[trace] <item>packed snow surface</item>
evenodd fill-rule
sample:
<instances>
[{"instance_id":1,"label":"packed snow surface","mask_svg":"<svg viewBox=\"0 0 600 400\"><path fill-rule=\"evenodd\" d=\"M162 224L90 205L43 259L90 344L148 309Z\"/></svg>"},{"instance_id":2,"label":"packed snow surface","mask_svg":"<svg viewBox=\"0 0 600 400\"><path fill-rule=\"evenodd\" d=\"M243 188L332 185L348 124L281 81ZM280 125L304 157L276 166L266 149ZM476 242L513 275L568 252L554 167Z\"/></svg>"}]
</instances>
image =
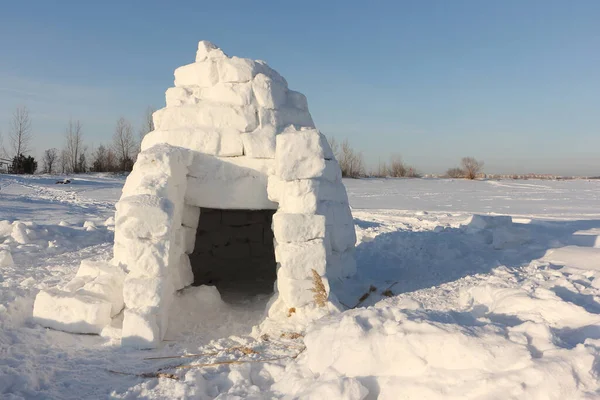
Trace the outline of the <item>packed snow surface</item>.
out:
<instances>
[{"instance_id":1,"label":"packed snow surface","mask_svg":"<svg viewBox=\"0 0 600 400\"><path fill-rule=\"evenodd\" d=\"M0 174L0 397L9 399L152 398L235 399L239 398L384 399L591 399L600 397L600 181L476 181L420 179L344 180L350 200L358 242L356 250L357 274L350 279L331 280L331 290L348 310L318 320L303 331L285 325L278 330L258 329L269 296L239 297L234 302L211 286L186 288L174 299L178 312L172 316L163 346L149 352L120 348L121 314L97 335L79 335L40 327L33 316L34 297L39 292L71 283L83 259L103 262L111 258L114 226L114 205L120 196L124 178L98 175L75 176L69 185L54 185L65 177L18 177ZM285 224L277 227L287 235L303 235L320 226L316 223L299 232L287 232Z\"/></svg>"}]
</instances>

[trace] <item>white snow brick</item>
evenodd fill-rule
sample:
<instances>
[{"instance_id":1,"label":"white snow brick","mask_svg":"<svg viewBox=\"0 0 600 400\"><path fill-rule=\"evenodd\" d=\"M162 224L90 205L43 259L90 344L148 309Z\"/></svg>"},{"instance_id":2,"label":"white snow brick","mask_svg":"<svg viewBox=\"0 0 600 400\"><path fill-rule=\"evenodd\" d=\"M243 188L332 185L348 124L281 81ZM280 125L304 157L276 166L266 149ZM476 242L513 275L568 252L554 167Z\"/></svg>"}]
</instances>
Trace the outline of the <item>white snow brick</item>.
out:
<instances>
[{"instance_id":1,"label":"white snow brick","mask_svg":"<svg viewBox=\"0 0 600 400\"><path fill-rule=\"evenodd\" d=\"M279 197L280 208L285 212L290 213L304 213L313 214L319 211L321 201L331 201L341 203L347 203L347 196L343 184L336 184L326 181L316 180L312 180L300 180L286 181L282 182Z\"/></svg>"},{"instance_id":2,"label":"white snow brick","mask_svg":"<svg viewBox=\"0 0 600 400\"><path fill-rule=\"evenodd\" d=\"M193 158L193 153L187 149L170 145L166 143L163 143L145 148L138 156L134 167L134 171L139 169L156 173L162 172L170 176L174 179L181 174L185 174L186 168L191 162Z\"/></svg>"},{"instance_id":3,"label":"white snow brick","mask_svg":"<svg viewBox=\"0 0 600 400\"><path fill-rule=\"evenodd\" d=\"M213 180L214 179L227 180L247 177L266 178L274 173L275 164L273 159L256 159L244 156L232 157L215 157L206 154L196 153L192 162L188 169L188 175L201 179Z\"/></svg>"},{"instance_id":4,"label":"white snow brick","mask_svg":"<svg viewBox=\"0 0 600 400\"><path fill-rule=\"evenodd\" d=\"M203 40L198 43L198 47L196 55L196 62L200 62L206 60L209 54L216 52L219 56L223 52L219 53L219 48L211 42ZM217 55L213 55L214 58Z\"/></svg>"},{"instance_id":5,"label":"white snow brick","mask_svg":"<svg viewBox=\"0 0 600 400\"><path fill-rule=\"evenodd\" d=\"M331 247L333 251L342 252L350 248L354 247L356 241L356 237L354 225L341 225L336 223L330 227L331 234L329 238L330 239Z\"/></svg>"},{"instance_id":6,"label":"white snow brick","mask_svg":"<svg viewBox=\"0 0 600 400\"><path fill-rule=\"evenodd\" d=\"M290 89L287 93L287 104L290 106L301 110L308 111L308 106L307 99L305 95L299 92L291 90Z\"/></svg>"},{"instance_id":7,"label":"white snow brick","mask_svg":"<svg viewBox=\"0 0 600 400\"><path fill-rule=\"evenodd\" d=\"M123 290L123 279L117 275L100 275L88 282L74 293L77 295L85 295L99 298L111 304L111 311L110 316L112 317L118 314L124 307Z\"/></svg>"},{"instance_id":8,"label":"white snow brick","mask_svg":"<svg viewBox=\"0 0 600 400\"><path fill-rule=\"evenodd\" d=\"M262 107L272 109L278 108L285 104L287 97L287 88L280 82L275 81L264 74L260 73L253 78L252 85L254 95L258 103Z\"/></svg>"},{"instance_id":9,"label":"white snow brick","mask_svg":"<svg viewBox=\"0 0 600 400\"><path fill-rule=\"evenodd\" d=\"M267 76L273 80L281 84L286 88L288 88L288 84L285 78L276 71L269 66L265 61L261 60L255 60L257 71Z\"/></svg>"},{"instance_id":10,"label":"white snow brick","mask_svg":"<svg viewBox=\"0 0 600 400\"><path fill-rule=\"evenodd\" d=\"M285 181L283 181L275 175L268 175L267 188L268 199L274 202L280 202L281 196L283 189L283 185Z\"/></svg>"},{"instance_id":11,"label":"white snow brick","mask_svg":"<svg viewBox=\"0 0 600 400\"><path fill-rule=\"evenodd\" d=\"M200 208L198 207L192 206L185 204L183 209L182 220L182 225L185 227L191 228L195 231L198 226L200 214Z\"/></svg>"},{"instance_id":12,"label":"white snow brick","mask_svg":"<svg viewBox=\"0 0 600 400\"><path fill-rule=\"evenodd\" d=\"M279 177L284 180L293 180L314 178L322 176L326 166L325 163L324 154L319 133L315 130L308 130L291 133L284 133L277 136L276 141L276 172Z\"/></svg>"},{"instance_id":13,"label":"white snow brick","mask_svg":"<svg viewBox=\"0 0 600 400\"><path fill-rule=\"evenodd\" d=\"M128 308L143 308L145 307L156 308L162 305L170 303L174 290L173 286L170 280L163 277L144 277L128 275L124 283L124 300Z\"/></svg>"},{"instance_id":14,"label":"white snow brick","mask_svg":"<svg viewBox=\"0 0 600 400\"><path fill-rule=\"evenodd\" d=\"M146 349L155 348L161 342L163 333L159 327L160 322L158 315L149 311L136 309L126 309L124 315L121 346L139 349Z\"/></svg>"},{"instance_id":15,"label":"white snow brick","mask_svg":"<svg viewBox=\"0 0 600 400\"><path fill-rule=\"evenodd\" d=\"M146 135L142 142L141 149L144 151L153 146L163 144L167 144L191 150L197 152L214 155L218 154L220 150L221 140L221 134L217 130L210 128L196 128L192 129L180 129L168 131L154 131Z\"/></svg>"},{"instance_id":16,"label":"white snow brick","mask_svg":"<svg viewBox=\"0 0 600 400\"><path fill-rule=\"evenodd\" d=\"M341 169L337 161L330 159L325 159L325 168L323 171L321 178L331 182L340 182L342 178Z\"/></svg>"},{"instance_id":17,"label":"white snow brick","mask_svg":"<svg viewBox=\"0 0 600 400\"><path fill-rule=\"evenodd\" d=\"M253 79L253 77L259 72L256 63L252 60L234 56L230 58L222 58L217 61L218 69L218 74L220 82L247 82Z\"/></svg>"},{"instance_id":18,"label":"white snow brick","mask_svg":"<svg viewBox=\"0 0 600 400\"><path fill-rule=\"evenodd\" d=\"M196 228L192 228L184 226L182 226L184 245L184 250L186 254L192 254L195 246L196 236Z\"/></svg>"},{"instance_id":19,"label":"white snow brick","mask_svg":"<svg viewBox=\"0 0 600 400\"><path fill-rule=\"evenodd\" d=\"M272 223L274 236L278 243L298 242L302 242L325 237L325 217L321 215L291 214L278 212L273 215Z\"/></svg>"},{"instance_id":20,"label":"white snow brick","mask_svg":"<svg viewBox=\"0 0 600 400\"><path fill-rule=\"evenodd\" d=\"M283 243L277 242L275 250L276 261L281 265L281 269L277 275L292 279L311 279L313 269L321 276L325 275L327 259L326 249L325 244L323 239L316 239L305 242L291 243Z\"/></svg>"},{"instance_id":21,"label":"white snow brick","mask_svg":"<svg viewBox=\"0 0 600 400\"><path fill-rule=\"evenodd\" d=\"M244 154L252 158L274 159L276 151L276 139L277 131L274 126L258 127L255 131L242 134L242 138L244 149Z\"/></svg>"},{"instance_id":22,"label":"white snow brick","mask_svg":"<svg viewBox=\"0 0 600 400\"><path fill-rule=\"evenodd\" d=\"M99 276L115 276L122 283L125 277L124 271L118 266L113 265L108 262L102 261L94 261L87 259L81 260L80 266L76 274L76 277L93 279Z\"/></svg>"},{"instance_id":23,"label":"white snow brick","mask_svg":"<svg viewBox=\"0 0 600 400\"><path fill-rule=\"evenodd\" d=\"M283 107L276 109L258 108L258 115L261 126L268 126L266 125L274 126L279 129L282 129L290 125L299 128L305 127L306 128L314 128L315 126L310 113L307 111L289 107Z\"/></svg>"},{"instance_id":24,"label":"white snow brick","mask_svg":"<svg viewBox=\"0 0 600 400\"><path fill-rule=\"evenodd\" d=\"M42 290L37 294L34 304L33 313L33 319L42 326L73 333L84 333L99 334L105 326L111 322L111 303L94 296L79 295L54 289Z\"/></svg>"},{"instance_id":25,"label":"white snow brick","mask_svg":"<svg viewBox=\"0 0 600 400\"><path fill-rule=\"evenodd\" d=\"M199 207L229 209L277 209L277 204L269 200L267 196L267 177L241 177L230 180L224 180L216 179L212 180L204 179L188 176L187 191L185 197L185 201L187 204Z\"/></svg>"},{"instance_id":26,"label":"white snow brick","mask_svg":"<svg viewBox=\"0 0 600 400\"><path fill-rule=\"evenodd\" d=\"M173 203L167 199L149 195L136 195L123 198L116 204L116 228L124 237L131 238L144 238L146 239L163 237L169 233L174 210Z\"/></svg>"},{"instance_id":27,"label":"white snow brick","mask_svg":"<svg viewBox=\"0 0 600 400\"><path fill-rule=\"evenodd\" d=\"M178 106L194 104L196 103L196 98L192 94L192 93L185 88L181 87L172 87L167 90L165 94L166 102L166 107L178 107Z\"/></svg>"},{"instance_id":28,"label":"white snow brick","mask_svg":"<svg viewBox=\"0 0 600 400\"><path fill-rule=\"evenodd\" d=\"M206 61L193 63L177 68L174 73L175 79L174 83L176 87L196 86L207 87L215 85L219 80L219 73L216 62L209 60Z\"/></svg>"},{"instance_id":29,"label":"white snow brick","mask_svg":"<svg viewBox=\"0 0 600 400\"><path fill-rule=\"evenodd\" d=\"M215 154L218 156L224 157L228 157L243 156L243 144L242 135L238 132L234 132L230 130L226 130L221 133L220 140L219 151Z\"/></svg>"},{"instance_id":30,"label":"white snow brick","mask_svg":"<svg viewBox=\"0 0 600 400\"><path fill-rule=\"evenodd\" d=\"M170 259L169 254L173 244L168 240L163 240L153 243L146 240L129 239L121 238L115 235L114 254L114 260L125 265L128 269L130 274L141 276L166 276L168 273L168 268Z\"/></svg>"},{"instance_id":31,"label":"white snow brick","mask_svg":"<svg viewBox=\"0 0 600 400\"><path fill-rule=\"evenodd\" d=\"M279 272L283 270L281 267L278 271L277 284L280 298L282 299L289 308L294 307L302 307L310 304L314 304L314 297L315 293L311 290L315 287L314 283L312 279L292 279L282 276ZM329 295L329 287L328 278L322 277L322 281L326 289L326 291Z\"/></svg>"},{"instance_id":32,"label":"white snow brick","mask_svg":"<svg viewBox=\"0 0 600 400\"><path fill-rule=\"evenodd\" d=\"M189 258L187 254L181 254L179 262L174 265L172 269L172 277L173 287L175 290L179 290L193 283L194 277Z\"/></svg>"},{"instance_id":33,"label":"white snow brick","mask_svg":"<svg viewBox=\"0 0 600 400\"><path fill-rule=\"evenodd\" d=\"M7 220L0 220L0 238L2 238L10 235L12 231L13 227L11 222Z\"/></svg>"},{"instance_id":34,"label":"white snow brick","mask_svg":"<svg viewBox=\"0 0 600 400\"><path fill-rule=\"evenodd\" d=\"M10 251L6 250L0 250L0 267L10 267L14 266L14 262Z\"/></svg>"},{"instance_id":35,"label":"white snow brick","mask_svg":"<svg viewBox=\"0 0 600 400\"><path fill-rule=\"evenodd\" d=\"M327 275L329 279L342 278L346 278L355 275L357 270L356 263L354 255L355 249L351 248L341 253L334 250L328 258L327 271Z\"/></svg>"},{"instance_id":36,"label":"white snow brick","mask_svg":"<svg viewBox=\"0 0 600 400\"><path fill-rule=\"evenodd\" d=\"M211 87L205 88L197 88L193 90L194 97L205 102L210 101L210 102L227 104L239 106L247 106L252 104L254 99L253 89L253 85L251 82L241 83L233 83L221 82Z\"/></svg>"},{"instance_id":37,"label":"white snow brick","mask_svg":"<svg viewBox=\"0 0 600 400\"><path fill-rule=\"evenodd\" d=\"M218 130L232 129L239 132L247 132L252 131L258 127L258 121L256 109L250 106L236 106L202 101L196 105L160 109L153 114L153 118L156 130L173 130L185 128L194 128L209 127Z\"/></svg>"},{"instance_id":38,"label":"white snow brick","mask_svg":"<svg viewBox=\"0 0 600 400\"><path fill-rule=\"evenodd\" d=\"M160 172L154 174L154 171L141 168L136 168L130 173L122 190L122 197L138 195L149 195L168 199L174 203L184 195L185 183L184 174L179 175L179 177L165 174Z\"/></svg>"}]
</instances>

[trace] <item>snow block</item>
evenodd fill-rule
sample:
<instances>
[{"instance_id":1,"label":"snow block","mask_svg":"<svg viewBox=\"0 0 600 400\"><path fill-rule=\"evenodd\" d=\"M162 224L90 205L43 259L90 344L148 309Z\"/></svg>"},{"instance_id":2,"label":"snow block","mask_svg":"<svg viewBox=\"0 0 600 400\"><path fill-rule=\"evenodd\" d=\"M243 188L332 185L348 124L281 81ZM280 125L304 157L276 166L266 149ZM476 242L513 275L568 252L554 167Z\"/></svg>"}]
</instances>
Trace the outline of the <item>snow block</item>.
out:
<instances>
[{"instance_id":1,"label":"snow block","mask_svg":"<svg viewBox=\"0 0 600 400\"><path fill-rule=\"evenodd\" d=\"M84 333L99 334L105 326L109 324L111 320L111 312L112 306L109 302L94 296L89 296L61 291L54 289L40 291L37 295L34 303L33 314L34 321L45 327L75 333Z\"/></svg>"},{"instance_id":2,"label":"snow block","mask_svg":"<svg viewBox=\"0 0 600 400\"><path fill-rule=\"evenodd\" d=\"M180 182L171 176L161 172L155 173L151 170L141 168L137 168L130 173L122 190L122 196L149 195L168 199L172 201L176 201L184 195L182 185L185 181L182 173L179 178Z\"/></svg>"},{"instance_id":3,"label":"snow block","mask_svg":"<svg viewBox=\"0 0 600 400\"><path fill-rule=\"evenodd\" d=\"M129 273L141 276L166 276L168 272L170 250L172 245L170 240L163 240L152 243L146 240L121 238L115 235L114 256L115 261L123 264L129 269Z\"/></svg>"},{"instance_id":4,"label":"snow block","mask_svg":"<svg viewBox=\"0 0 600 400\"><path fill-rule=\"evenodd\" d=\"M196 236L196 229L198 228L191 228L184 226L182 226L183 236L183 240L184 250L186 254L192 254L195 246Z\"/></svg>"},{"instance_id":5,"label":"snow block","mask_svg":"<svg viewBox=\"0 0 600 400\"><path fill-rule=\"evenodd\" d=\"M195 104L197 100L192 94L189 90L183 87L174 87L167 89L165 94L166 104L167 107L177 107L185 105L190 105Z\"/></svg>"},{"instance_id":6,"label":"snow block","mask_svg":"<svg viewBox=\"0 0 600 400\"><path fill-rule=\"evenodd\" d=\"M125 279L124 288L124 300L128 308L142 308L146 307L157 308L162 305L170 303L171 297L174 293L174 289L169 279L164 279L161 277L138 277L130 275Z\"/></svg>"},{"instance_id":7,"label":"snow block","mask_svg":"<svg viewBox=\"0 0 600 400\"><path fill-rule=\"evenodd\" d=\"M270 159L274 159L276 150L276 137L277 131L274 126L258 127L255 131L242 134L242 138L244 149L244 154L251 158Z\"/></svg>"},{"instance_id":8,"label":"snow block","mask_svg":"<svg viewBox=\"0 0 600 400\"><path fill-rule=\"evenodd\" d=\"M186 168L192 160L193 154L187 148L175 147L166 143L161 143L155 145L146 147L142 152L138 154L136 162L134 165L134 170L140 170L151 171L154 173L163 173L168 175L173 179L177 181L177 177L186 172Z\"/></svg>"},{"instance_id":9,"label":"snow block","mask_svg":"<svg viewBox=\"0 0 600 400\"><path fill-rule=\"evenodd\" d=\"M306 306L310 304L314 304L314 291L315 285L312 279L292 279L282 276L280 272L283 271L283 267L278 270L277 283L279 296L289 308L294 307L296 308ZM322 281L325 287L327 294L329 294L329 284L327 278L321 277Z\"/></svg>"},{"instance_id":10,"label":"snow block","mask_svg":"<svg viewBox=\"0 0 600 400\"><path fill-rule=\"evenodd\" d=\"M323 148L322 148L319 132L314 130L289 133L279 134L276 139L276 172L279 177L284 180L293 180L314 178L322 176L326 166Z\"/></svg>"},{"instance_id":11,"label":"snow block","mask_svg":"<svg viewBox=\"0 0 600 400\"><path fill-rule=\"evenodd\" d=\"M187 254L182 254L180 257L179 263L177 263L173 266L172 273L172 280L174 290L179 290L183 288L192 284L194 280L194 276L192 270L189 258Z\"/></svg>"},{"instance_id":12,"label":"snow block","mask_svg":"<svg viewBox=\"0 0 600 400\"><path fill-rule=\"evenodd\" d=\"M216 62L209 60L202 62L198 62L190 64L177 68L174 73L175 79L174 83L176 87L198 86L203 87L209 87L215 85L219 80L219 73Z\"/></svg>"},{"instance_id":13,"label":"snow block","mask_svg":"<svg viewBox=\"0 0 600 400\"><path fill-rule=\"evenodd\" d=\"M295 108L287 107L283 107L276 109L258 108L258 115L261 126L268 126L266 125L274 126L279 129L283 129L290 125L296 128L315 128L314 123L309 112Z\"/></svg>"},{"instance_id":14,"label":"snow block","mask_svg":"<svg viewBox=\"0 0 600 400\"><path fill-rule=\"evenodd\" d=\"M287 89L283 84L272 79L264 74L260 73L254 77L252 84L252 88L257 101L260 106L265 108L272 109L279 108L285 104L287 97Z\"/></svg>"},{"instance_id":15,"label":"snow block","mask_svg":"<svg viewBox=\"0 0 600 400\"><path fill-rule=\"evenodd\" d=\"M111 304L111 311L110 316L112 317L118 314L124 307L123 290L123 282L122 277L116 275L108 275L104 274L96 277L75 292L76 296L84 295L98 298Z\"/></svg>"},{"instance_id":16,"label":"snow block","mask_svg":"<svg viewBox=\"0 0 600 400\"><path fill-rule=\"evenodd\" d=\"M126 309L124 313L124 318L123 325L121 346L140 349L146 349L155 348L161 342L163 333L159 327L159 319L157 315L145 310L133 309Z\"/></svg>"},{"instance_id":17,"label":"snow block","mask_svg":"<svg viewBox=\"0 0 600 400\"><path fill-rule=\"evenodd\" d=\"M327 256L325 244L323 239L316 239L305 242L293 243L281 243L277 242L275 250L276 261L281 265L278 275L286 278L295 279L311 279L313 269L321 276L325 276Z\"/></svg>"},{"instance_id":18,"label":"snow block","mask_svg":"<svg viewBox=\"0 0 600 400\"><path fill-rule=\"evenodd\" d=\"M196 103L200 101L208 101L216 103L228 104L238 106L248 106L252 104L254 100L253 88L253 84L249 82L243 83L233 83L221 82L211 87L194 89L193 93L196 99Z\"/></svg>"},{"instance_id":19,"label":"snow block","mask_svg":"<svg viewBox=\"0 0 600 400\"><path fill-rule=\"evenodd\" d=\"M196 55L196 62L201 62L207 59L208 55L214 53L218 53L216 54L220 55L218 51L220 50L219 48L212 43L208 41L203 40L198 43L198 47ZM213 55L214 58L217 55Z\"/></svg>"},{"instance_id":20,"label":"snow block","mask_svg":"<svg viewBox=\"0 0 600 400\"><path fill-rule=\"evenodd\" d=\"M253 79L253 77L259 72L256 63L252 60L244 58L235 57L225 58L217 60L218 70L218 74L220 82L247 82Z\"/></svg>"},{"instance_id":21,"label":"snow block","mask_svg":"<svg viewBox=\"0 0 600 400\"><path fill-rule=\"evenodd\" d=\"M168 234L171 228L170 224L173 214L174 208L172 202L165 198L149 195L135 195L120 199L116 206L116 228L124 237L131 238L144 238L146 239L163 237Z\"/></svg>"},{"instance_id":22,"label":"snow block","mask_svg":"<svg viewBox=\"0 0 600 400\"><path fill-rule=\"evenodd\" d=\"M278 205L268 199L266 190L267 182L266 177L241 177L234 180L213 180L201 179L190 176L188 178L188 189L184 199L187 204L199 207L229 209L276 209Z\"/></svg>"},{"instance_id":23,"label":"snow block","mask_svg":"<svg viewBox=\"0 0 600 400\"><path fill-rule=\"evenodd\" d=\"M273 216L273 233L278 243L298 242L302 242L325 237L325 217L320 215L293 214L277 212Z\"/></svg>"},{"instance_id":24,"label":"snow block","mask_svg":"<svg viewBox=\"0 0 600 400\"><path fill-rule=\"evenodd\" d=\"M194 128L211 127L218 130L228 129L232 129L239 132L247 132L252 131L258 127L258 121L256 109L250 106L236 106L203 101L193 106L188 105L179 107L165 108L158 110L153 114L153 118L156 130L173 130L185 128Z\"/></svg>"},{"instance_id":25,"label":"snow block","mask_svg":"<svg viewBox=\"0 0 600 400\"><path fill-rule=\"evenodd\" d=\"M182 225L185 227L191 228L195 230L197 229L199 223L200 213L200 207L191 206L187 204L184 204L183 212L182 217Z\"/></svg>"},{"instance_id":26,"label":"snow block","mask_svg":"<svg viewBox=\"0 0 600 400\"><path fill-rule=\"evenodd\" d=\"M291 107L306 111L308 111L308 104L307 99L305 95L297 91L289 90L287 93L287 105Z\"/></svg>"}]
</instances>

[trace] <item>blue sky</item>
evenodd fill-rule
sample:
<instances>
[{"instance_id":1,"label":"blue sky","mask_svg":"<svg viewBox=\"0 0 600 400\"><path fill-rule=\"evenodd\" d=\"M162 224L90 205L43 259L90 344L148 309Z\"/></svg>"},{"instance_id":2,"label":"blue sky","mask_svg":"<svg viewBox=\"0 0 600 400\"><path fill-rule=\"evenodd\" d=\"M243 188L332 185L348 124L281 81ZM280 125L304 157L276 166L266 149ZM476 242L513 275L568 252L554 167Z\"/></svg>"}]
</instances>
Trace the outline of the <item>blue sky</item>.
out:
<instances>
[{"instance_id":1,"label":"blue sky","mask_svg":"<svg viewBox=\"0 0 600 400\"><path fill-rule=\"evenodd\" d=\"M139 126L146 106L164 107L164 91L173 84L173 69L193 61L198 40L211 40L229 54L265 60L288 79L290 87L306 94L315 123L326 134L349 139L371 165L396 153L423 172L443 172L468 154L486 161L486 172L517 173L600 174L600 1L509 0L499 1L304 1L300 2L196 1L32 1L4 2L0 16L0 130L6 139L11 112L22 103L30 108L36 137L34 145L37 154L50 147L60 147L69 117L82 121L88 146L110 141L115 121L123 115Z\"/></svg>"}]
</instances>

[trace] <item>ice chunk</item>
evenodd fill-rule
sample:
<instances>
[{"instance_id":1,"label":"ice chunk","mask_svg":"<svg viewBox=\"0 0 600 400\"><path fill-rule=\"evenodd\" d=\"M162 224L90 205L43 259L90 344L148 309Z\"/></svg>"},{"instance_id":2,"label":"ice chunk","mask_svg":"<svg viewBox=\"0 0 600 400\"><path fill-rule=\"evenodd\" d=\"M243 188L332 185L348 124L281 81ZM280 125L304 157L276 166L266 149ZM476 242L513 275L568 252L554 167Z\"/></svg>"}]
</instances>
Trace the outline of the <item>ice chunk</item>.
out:
<instances>
[{"instance_id":1,"label":"ice chunk","mask_svg":"<svg viewBox=\"0 0 600 400\"><path fill-rule=\"evenodd\" d=\"M34 303L33 314L34 320L41 325L51 328L76 333L89 333L98 334L111 320L111 311L112 307L111 303L98 297L66 292L54 289L40 291L37 295Z\"/></svg>"}]
</instances>

